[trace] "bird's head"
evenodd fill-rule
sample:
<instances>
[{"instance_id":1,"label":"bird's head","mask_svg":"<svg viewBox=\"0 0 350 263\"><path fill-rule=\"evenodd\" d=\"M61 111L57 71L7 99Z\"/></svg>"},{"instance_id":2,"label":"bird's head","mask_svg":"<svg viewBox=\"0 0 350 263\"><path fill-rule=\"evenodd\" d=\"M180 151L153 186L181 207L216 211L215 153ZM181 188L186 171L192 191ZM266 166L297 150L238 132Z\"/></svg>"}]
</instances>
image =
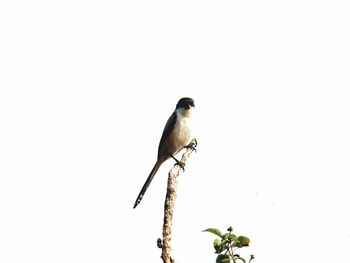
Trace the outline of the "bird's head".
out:
<instances>
[{"instance_id":1,"label":"bird's head","mask_svg":"<svg viewBox=\"0 0 350 263\"><path fill-rule=\"evenodd\" d=\"M176 106L176 109L182 108L187 109L187 110L195 107L194 102L194 100L193 99L188 97L183 97L185 98L181 98L178 102Z\"/></svg>"}]
</instances>

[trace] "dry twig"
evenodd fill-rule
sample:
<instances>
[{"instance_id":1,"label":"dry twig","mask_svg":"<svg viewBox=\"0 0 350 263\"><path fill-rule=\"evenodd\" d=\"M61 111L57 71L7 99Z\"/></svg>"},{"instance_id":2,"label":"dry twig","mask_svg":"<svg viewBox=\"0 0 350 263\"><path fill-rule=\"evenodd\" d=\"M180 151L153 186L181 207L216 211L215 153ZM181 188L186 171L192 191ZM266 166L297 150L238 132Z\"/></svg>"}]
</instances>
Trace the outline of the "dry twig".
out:
<instances>
[{"instance_id":1,"label":"dry twig","mask_svg":"<svg viewBox=\"0 0 350 263\"><path fill-rule=\"evenodd\" d=\"M175 263L175 260L171 256L171 245L170 243L172 235L172 225L173 213L176 197L177 182L177 178L181 169L180 165L175 165L170 171L168 176L167 192L164 207L164 212L163 235L163 239L161 243L162 253L161 257L164 263ZM183 155L181 159L181 163L185 164L187 160L192 153L192 152L196 150L197 142L194 138L189 145L186 151Z\"/></svg>"}]
</instances>

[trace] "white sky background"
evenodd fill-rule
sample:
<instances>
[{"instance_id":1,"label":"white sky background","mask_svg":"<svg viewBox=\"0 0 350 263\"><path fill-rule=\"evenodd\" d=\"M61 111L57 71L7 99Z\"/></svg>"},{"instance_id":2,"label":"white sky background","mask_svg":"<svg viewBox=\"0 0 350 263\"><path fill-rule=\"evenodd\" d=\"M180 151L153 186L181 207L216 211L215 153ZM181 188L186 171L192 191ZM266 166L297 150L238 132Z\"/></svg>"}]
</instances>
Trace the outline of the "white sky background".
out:
<instances>
[{"instance_id":1,"label":"white sky background","mask_svg":"<svg viewBox=\"0 0 350 263\"><path fill-rule=\"evenodd\" d=\"M195 99L198 152L192 156L180 177L174 220L173 255L178 262L215 262L212 244L214 236L200 231L208 227L217 227L223 230L232 225L237 233L251 237L251 246L241 251L242 255L256 254L256 262L349 262L350 234L349 192L350 124L349 86L350 60L350 10L348 1L179 1L173 2L155 1L1 1L0 9L0 262L160 262L156 239L161 236L167 172L173 166L173 161L166 162L159 171L139 207L133 211L133 202L156 160L158 143L165 123L180 97L189 96Z\"/></svg>"}]
</instances>

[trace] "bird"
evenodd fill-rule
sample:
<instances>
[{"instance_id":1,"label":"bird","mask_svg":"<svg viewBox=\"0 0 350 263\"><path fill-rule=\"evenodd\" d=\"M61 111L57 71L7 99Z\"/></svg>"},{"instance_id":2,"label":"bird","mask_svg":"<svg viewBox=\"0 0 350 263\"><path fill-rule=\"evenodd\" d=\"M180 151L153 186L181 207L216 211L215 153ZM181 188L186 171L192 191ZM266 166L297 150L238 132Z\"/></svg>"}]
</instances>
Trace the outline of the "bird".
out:
<instances>
[{"instance_id":1,"label":"bird","mask_svg":"<svg viewBox=\"0 0 350 263\"><path fill-rule=\"evenodd\" d=\"M147 179L142 188L134 204L133 208L136 208L141 201L152 180L160 167L164 162L170 158L173 158L184 170L184 164L175 158L175 155L188 145L188 144L192 138L192 131L191 127L193 110L195 106L193 99L188 97L182 97L176 105L175 111L173 112L166 123L159 143L157 160Z\"/></svg>"}]
</instances>

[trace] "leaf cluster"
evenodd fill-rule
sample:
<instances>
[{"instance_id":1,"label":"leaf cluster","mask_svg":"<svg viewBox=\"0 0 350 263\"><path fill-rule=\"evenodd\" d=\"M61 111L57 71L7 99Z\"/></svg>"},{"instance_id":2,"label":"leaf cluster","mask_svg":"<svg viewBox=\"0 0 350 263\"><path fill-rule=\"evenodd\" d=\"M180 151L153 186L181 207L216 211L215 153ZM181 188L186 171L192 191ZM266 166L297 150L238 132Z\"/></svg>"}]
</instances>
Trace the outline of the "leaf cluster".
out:
<instances>
[{"instance_id":1,"label":"leaf cluster","mask_svg":"<svg viewBox=\"0 0 350 263\"><path fill-rule=\"evenodd\" d=\"M246 263L246 260L238 254L237 255L236 250L240 248L249 246L250 240L247 236L237 236L232 233L233 229L232 227L229 227L224 235L219 229L215 228L209 228L202 231L204 232L208 232L213 234L219 237L214 240L213 244L215 251L218 255L216 259L216 263L230 263L231 260L235 263L239 261ZM248 263L255 257L252 254Z\"/></svg>"}]
</instances>

